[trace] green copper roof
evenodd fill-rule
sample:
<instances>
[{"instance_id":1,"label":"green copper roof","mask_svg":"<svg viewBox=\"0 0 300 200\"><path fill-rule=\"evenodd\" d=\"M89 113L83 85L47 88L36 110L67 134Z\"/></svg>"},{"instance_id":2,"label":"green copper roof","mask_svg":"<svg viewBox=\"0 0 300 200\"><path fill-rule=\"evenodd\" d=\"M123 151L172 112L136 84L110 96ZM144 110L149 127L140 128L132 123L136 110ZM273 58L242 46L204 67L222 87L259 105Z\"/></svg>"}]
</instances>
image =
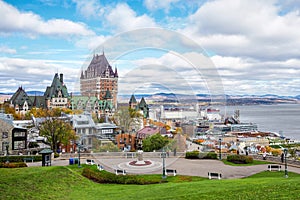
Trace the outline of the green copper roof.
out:
<instances>
[{"instance_id":1,"label":"green copper roof","mask_svg":"<svg viewBox=\"0 0 300 200\"><path fill-rule=\"evenodd\" d=\"M38 153L43 154L50 154L54 152L50 149L44 149Z\"/></svg>"},{"instance_id":2,"label":"green copper roof","mask_svg":"<svg viewBox=\"0 0 300 200\"><path fill-rule=\"evenodd\" d=\"M51 86L48 86L44 94L45 98L49 99L53 97L58 97L59 93L61 93L62 97L66 98L69 97L68 91L66 86L63 82L63 76L61 73L59 78L58 73L56 73L53 79Z\"/></svg>"},{"instance_id":3,"label":"green copper roof","mask_svg":"<svg viewBox=\"0 0 300 200\"><path fill-rule=\"evenodd\" d=\"M112 96L109 90L107 88L106 95L105 93L104 99L108 100L106 99L112 99Z\"/></svg>"},{"instance_id":4,"label":"green copper roof","mask_svg":"<svg viewBox=\"0 0 300 200\"><path fill-rule=\"evenodd\" d=\"M132 94L132 95L129 102L130 104L135 103L137 103L135 96Z\"/></svg>"}]
</instances>

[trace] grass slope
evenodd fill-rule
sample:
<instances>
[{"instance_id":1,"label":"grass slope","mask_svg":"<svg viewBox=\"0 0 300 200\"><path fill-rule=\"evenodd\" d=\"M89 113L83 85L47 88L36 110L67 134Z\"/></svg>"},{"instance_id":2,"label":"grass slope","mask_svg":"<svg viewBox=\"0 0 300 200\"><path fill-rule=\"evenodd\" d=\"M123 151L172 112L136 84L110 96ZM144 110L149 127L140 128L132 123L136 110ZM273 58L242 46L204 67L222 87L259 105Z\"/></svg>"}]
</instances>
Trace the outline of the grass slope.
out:
<instances>
[{"instance_id":1,"label":"grass slope","mask_svg":"<svg viewBox=\"0 0 300 200\"><path fill-rule=\"evenodd\" d=\"M129 185L101 184L95 183L87 179L80 175L81 170L73 166L54 166L50 167L36 167L12 169L0 169L0 195L1 199L57 199L120 199L124 200L131 199L222 199L283 199L300 199L300 174L289 173L289 178L284 178L284 172L264 172L247 178L241 179L211 180L200 178L195 178L191 180L186 177L168 177L168 183L148 185Z\"/></svg>"}]
</instances>

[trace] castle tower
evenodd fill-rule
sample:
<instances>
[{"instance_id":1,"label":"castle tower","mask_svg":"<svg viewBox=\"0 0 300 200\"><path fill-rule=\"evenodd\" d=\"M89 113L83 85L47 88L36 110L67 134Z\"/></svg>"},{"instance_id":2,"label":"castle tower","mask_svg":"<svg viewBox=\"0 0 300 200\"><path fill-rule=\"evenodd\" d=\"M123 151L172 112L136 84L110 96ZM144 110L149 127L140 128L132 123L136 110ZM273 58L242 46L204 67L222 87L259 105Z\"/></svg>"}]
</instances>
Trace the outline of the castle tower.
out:
<instances>
[{"instance_id":1,"label":"castle tower","mask_svg":"<svg viewBox=\"0 0 300 200\"><path fill-rule=\"evenodd\" d=\"M134 95L132 93L132 95L129 102L129 108L134 109L135 109L137 105L137 101Z\"/></svg>"},{"instance_id":2,"label":"castle tower","mask_svg":"<svg viewBox=\"0 0 300 200\"><path fill-rule=\"evenodd\" d=\"M116 108L117 106L118 83L118 75L117 68L115 68L114 72L111 66L107 60L103 52L102 55L97 55L99 54L94 55L89 65L86 70L82 71L80 79L80 89L81 95L85 96L89 96L91 97L93 96L98 98L103 101L106 94L107 90L109 91L112 97L112 102L114 107Z\"/></svg>"}]
</instances>

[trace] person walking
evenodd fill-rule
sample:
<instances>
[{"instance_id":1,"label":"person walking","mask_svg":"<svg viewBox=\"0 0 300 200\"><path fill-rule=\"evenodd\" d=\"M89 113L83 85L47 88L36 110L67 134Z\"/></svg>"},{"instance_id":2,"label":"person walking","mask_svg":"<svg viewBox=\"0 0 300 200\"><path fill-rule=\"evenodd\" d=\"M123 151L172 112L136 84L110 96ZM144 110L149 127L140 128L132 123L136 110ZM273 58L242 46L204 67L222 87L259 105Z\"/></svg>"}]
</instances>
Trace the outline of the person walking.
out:
<instances>
[{"instance_id":1,"label":"person walking","mask_svg":"<svg viewBox=\"0 0 300 200\"><path fill-rule=\"evenodd\" d=\"M267 155L265 151L263 154L263 160L266 160L266 155Z\"/></svg>"}]
</instances>

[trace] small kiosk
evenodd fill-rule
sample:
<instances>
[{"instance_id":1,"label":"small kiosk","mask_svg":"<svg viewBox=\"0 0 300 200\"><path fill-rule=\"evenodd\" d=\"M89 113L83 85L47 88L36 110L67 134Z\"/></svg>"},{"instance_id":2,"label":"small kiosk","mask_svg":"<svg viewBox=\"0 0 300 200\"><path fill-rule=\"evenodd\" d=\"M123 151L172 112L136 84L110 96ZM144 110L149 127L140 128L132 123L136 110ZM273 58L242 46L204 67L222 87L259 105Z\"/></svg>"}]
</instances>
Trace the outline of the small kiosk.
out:
<instances>
[{"instance_id":1,"label":"small kiosk","mask_svg":"<svg viewBox=\"0 0 300 200\"><path fill-rule=\"evenodd\" d=\"M38 153L42 154L42 166L51 166L51 154L54 152L50 149L44 149Z\"/></svg>"}]
</instances>

